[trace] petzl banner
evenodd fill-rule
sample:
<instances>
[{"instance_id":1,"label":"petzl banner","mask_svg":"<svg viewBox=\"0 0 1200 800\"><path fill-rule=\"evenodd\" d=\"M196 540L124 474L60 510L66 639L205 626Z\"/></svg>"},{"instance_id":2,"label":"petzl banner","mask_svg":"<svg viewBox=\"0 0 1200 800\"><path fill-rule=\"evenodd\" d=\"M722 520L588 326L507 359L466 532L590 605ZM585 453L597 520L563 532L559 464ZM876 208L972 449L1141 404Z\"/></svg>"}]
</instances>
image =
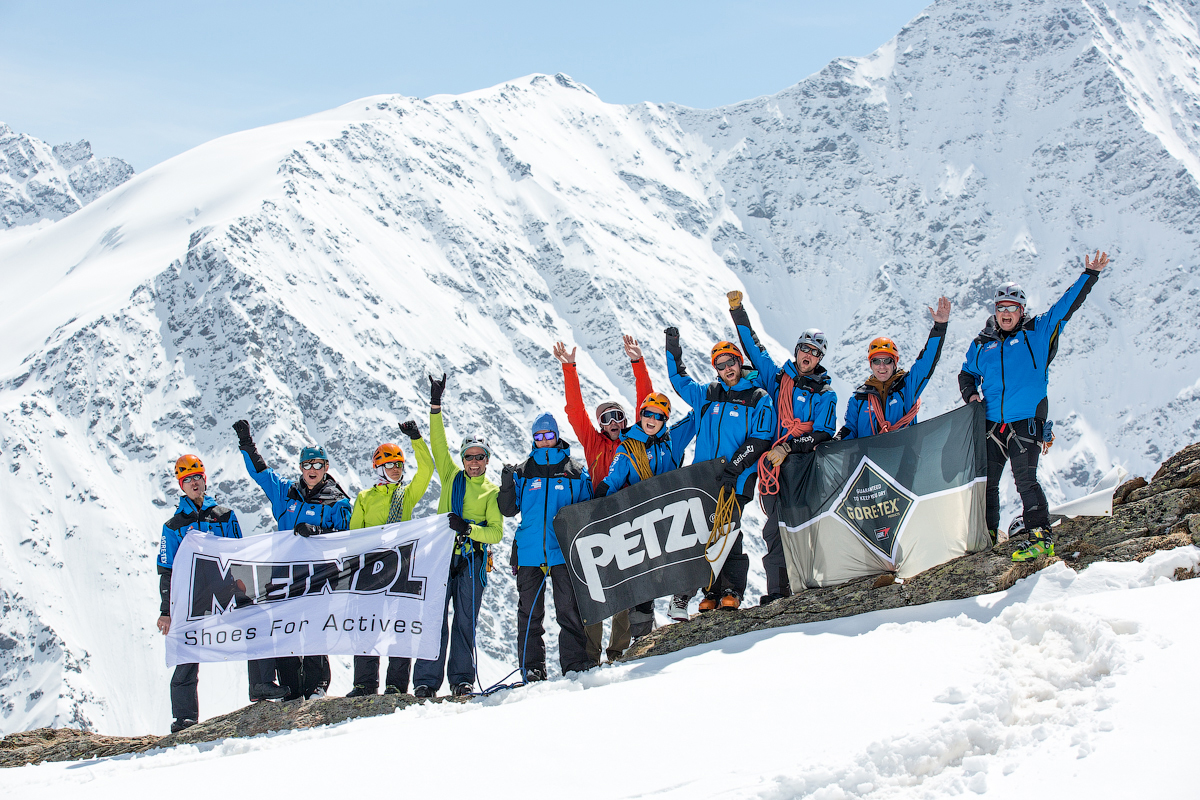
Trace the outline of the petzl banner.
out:
<instances>
[{"instance_id":1,"label":"petzl banner","mask_svg":"<svg viewBox=\"0 0 1200 800\"><path fill-rule=\"evenodd\" d=\"M637 604L674 593L691 592L707 586L720 569L740 533L740 518L735 518L733 529L724 540L706 550L717 502L717 480L724 466L723 458L671 471L627 487L605 498L568 506L558 511L553 525L569 569L580 615L585 624L593 624Z\"/></svg>"},{"instance_id":2,"label":"petzl banner","mask_svg":"<svg viewBox=\"0 0 1200 800\"><path fill-rule=\"evenodd\" d=\"M444 515L414 521L303 538L289 532L232 539L195 533L185 536L175 557L171 585L171 625L166 640L166 665L304 655L384 655L437 659L448 569L454 538Z\"/></svg>"},{"instance_id":3,"label":"petzl banner","mask_svg":"<svg viewBox=\"0 0 1200 800\"><path fill-rule=\"evenodd\" d=\"M790 582L794 588L836 585L857 577L891 571L903 579L968 552L980 551L990 544L984 519L986 474L985 423L982 404L974 403L893 433L821 445L814 453L789 456L781 469L779 518Z\"/></svg>"}]
</instances>

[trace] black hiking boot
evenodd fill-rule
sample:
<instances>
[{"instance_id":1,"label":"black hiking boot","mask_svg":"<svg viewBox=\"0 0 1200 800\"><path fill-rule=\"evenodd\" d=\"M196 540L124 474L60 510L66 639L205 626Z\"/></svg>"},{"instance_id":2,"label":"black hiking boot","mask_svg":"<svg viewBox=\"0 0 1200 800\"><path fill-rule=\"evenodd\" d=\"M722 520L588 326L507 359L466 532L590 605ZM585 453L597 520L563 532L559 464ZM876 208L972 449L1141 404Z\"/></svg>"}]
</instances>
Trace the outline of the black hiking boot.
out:
<instances>
[{"instance_id":1,"label":"black hiking boot","mask_svg":"<svg viewBox=\"0 0 1200 800\"><path fill-rule=\"evenodd\" d=\"M197 724L197 720L191 719L175 719L169 729L172 734L177 733L185 729L193 726Z\"/></svg>"},{"instance_id":2,"label":"black hiking boot","mask_svg":"<svg viewBox=\"0 0 1200 800\"><path fill-rule=\"evenodd\" d=\"M414 696L418 698L431 698L435 697L435 691L432 687L421 685L417 685L414 690Z\"/></svg>"},{"instance_id":3,"label":"black hiking boot","mask_svg":"<svg viewBox=\"0 0 1200 800\"><path fill-rule=\"evenodd\" d=\"M451 694L456 697L465 696L473 695L473 685L466 683L460 683L451 685Z\"/></svg>"},{"instance_id":4,"label":"black hiking boot","mask_svg":"<svg viewBox=\"0 0 1200 800\"><path fill-rule=\"evenodd\" d=\"M389 685L385 687L384 695L404 694L407 693L407 686L401 687L394 685Z\"/></svg>"},{"instance_id":5,"label":"black hiking boot","mask_svg":"<svg viewBox=\"0 0 1200 800\"><path fill-rule=\"evenodd\" d=\"M353 688L351 692L346 695L347 698L361 697L366 696L375 696L377 693L377 687L373 686L361 685L356 684Z\"/></svg>"},{"instance_id":6,"label":"black hiking boot","mask_svg":"<svg viewBox=\"0 0 1200 800\"><path fill-rule=\"evenodd\" d=\"M288 688L279 686L273 683L259 683L251 687L249 695L250 702L271 701L283 700L290 692Z\"/></svg>"}]
</instances>

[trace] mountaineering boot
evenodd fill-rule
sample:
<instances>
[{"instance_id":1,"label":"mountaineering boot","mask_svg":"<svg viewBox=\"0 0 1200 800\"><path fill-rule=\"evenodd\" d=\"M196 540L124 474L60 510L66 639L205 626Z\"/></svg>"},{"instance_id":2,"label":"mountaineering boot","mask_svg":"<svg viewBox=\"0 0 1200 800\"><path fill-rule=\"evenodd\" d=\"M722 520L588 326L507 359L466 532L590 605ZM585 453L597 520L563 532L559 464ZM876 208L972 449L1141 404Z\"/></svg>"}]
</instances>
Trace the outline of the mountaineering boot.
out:
<instances>
[{"instance_id":1,"label":"mountaineering boot","mask_svg":"<svg viewBox=\"0 0 1200 800\"><path fill-rule=\"evenodd\" d=\"M704 613L716 609L718 606L719 601L715 592L706 592L704 598L700 603L699 608L700 613Z\"/></svg>"},{"instance_id":2,"label":"mountaineering boot","mask_svg":"<svg viewBox=\"0 0 1200 800\"><path fill-rule=\"evenodd\" d=\"M387 685L383 694L387 695L398 694L402 694L406 693L404 689L395 685Z\"/></svg>"},{"instance_id":3,"label":"mountaineering boot","mask_svg":"<svg viewBox=\"0 0 1200 800\"><path fill-rule=\"evenodd\" d=\"M1029 531L1032 537L1030 541L1023 543L1021 548L1013 553L1012 558L1013 562L1024 562L1033 560L1043 556L1053 556L1055 553L1053 541L1050 537L1050 533L1046 528L1038 527Z\"/></svg>"},{"instance_id":4,"label":"mountaineering boot","mask_svg":"<svg viewBox=\"0 0 1200 800\"><path fill-rule=\"evenodd\" d=\"M431 698L435 696L434 688L422 685L419 685L415 687L413 694L416 698Z\"/></svg>"},{"instance_id":5,"label":"mountaineering boot","mask_svg":"<svg viewBox=\"0 0 1200 800\"><path fill-rule=\"evenodd\" d=\"M723 610L737 610L740 606L740 596L731 590L725 590L720 600L720 608Z\"/></svg>"},{"instance_id":6,"label":"mountaineering boot","mask_svg":"<svg viewBox=\"0 0 1200 800\"><path fill-rule=\"evenodd\" d=\"M778 600L783 599L789 596L781 593L771 593L760 597L760 606L766 606Z\"/></svg>"},{"instance_id":7,"label":"mountaineering boot","mask_svg":"<svg viewBox=\"0 0 1200 800\"><path fill-rule=\"evenodd\" d=\"M687 609L691 596L683 594L676 594L672 598L668 607L668 617L672 620L678 622L687 621L689 617Z\"/></svg>"},{"instance_id":8,"label":"mountaineering boot","mask_svg":"<svg viewBox=\"0 0 1200 800\"><path fill-rule=\"evenodd\" d=\"M373 696L377 694L377 687L358 684L353 687L353 690L345 696L348 698L367 696Z\"/></svg>"},{"instance_id":9,"label":"mountaineering boot","mask_svg":"<svg viewBox=\"0 0 1200 800\"><path fill-rule=\"evenodd\" d=\"M250 702L257 702L267 700L280 700L287 696L290 691L288 688L279 686L273 683L259 683L250 688Z\"/></svg>"},{"instance_id":10,"label":"mountaineering boot","mask_svg":"<svg viewBox=\"0 0 1200 800\"><path fill-rule=\"evenodd\" d=\"M185 729L197 724L197 721L192 719L175 719L172 724L170 730L172 734L177 733Z\"/></svg>"},{"instance_id":11,"label":"mountaineering boot","mask_svg":"<svg viewBox=\"0 0 1200 800\"><path fill-rule=\"evenodd\" d=\"M473 687L471 684L463 683L459 683L451 685L451 694L456 697L463 696L468 696L473 694Z\"/></svg>"},{"instance_id":12,"label":"mountaineering boot","mask_svg":"<svg viewBox=\"0 0 1200 800\"><path fill-rule=\"evenodd\" d=\"M530 683L540 681L545 681L547 678L547 674L544 667L530 667L525 669L525 682Z\"/></svg>"}]
</instances>

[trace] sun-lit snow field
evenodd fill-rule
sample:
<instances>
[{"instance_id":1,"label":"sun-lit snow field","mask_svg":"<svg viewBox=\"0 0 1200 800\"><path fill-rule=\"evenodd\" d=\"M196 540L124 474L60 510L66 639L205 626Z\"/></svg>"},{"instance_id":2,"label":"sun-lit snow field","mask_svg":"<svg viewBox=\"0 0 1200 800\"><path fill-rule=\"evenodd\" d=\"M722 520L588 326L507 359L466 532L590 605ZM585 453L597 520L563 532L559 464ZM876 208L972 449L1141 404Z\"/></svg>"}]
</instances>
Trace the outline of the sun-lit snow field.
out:
<instances>
[{"instance_id":1,"label":"sun-lit snow field","mask_svg":"<svg viewBox=\"0 0 1200 800\"><path fill-rule=\"evenodd\" d=\"M1200 549L1191 547L1157 554L1143 563L1097 564L1079 575L1059 563L1003 593L744 635L701 647L502 693L464 705L441 704L324 728L90 762L26 767L0 772L0 791L10 797L140 797L169 790L173 797L211 798L218 789L261 798L301 779L309 796L381 790L417 797L935 797L978 793L998 797L1181 797L1194 791L1190 735L1200 704L1191 679L1200 654L1200 581L1171 581L1175 568L1200 565Z\"/></svg>"}]
</instances>

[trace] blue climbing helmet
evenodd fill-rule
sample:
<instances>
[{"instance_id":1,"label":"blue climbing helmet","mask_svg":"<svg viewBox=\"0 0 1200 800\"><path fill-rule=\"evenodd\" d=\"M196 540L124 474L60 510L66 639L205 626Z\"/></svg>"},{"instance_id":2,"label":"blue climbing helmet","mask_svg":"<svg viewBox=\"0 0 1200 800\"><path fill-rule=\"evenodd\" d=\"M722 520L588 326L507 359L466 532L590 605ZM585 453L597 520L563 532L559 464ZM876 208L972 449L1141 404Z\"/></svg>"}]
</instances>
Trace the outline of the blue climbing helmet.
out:
<instances>
[{"instance_id":1,"label":"blue climbing helmet","mask_svg":"<svg viewBox=\"0 0 1200 800\"><path fill-rule=\"evenodd\" d=\"M318 445L316 446L307 446L302 449L300 455L300 463L318 459L325 461L327 465L329 461L326 452L322 446Z\"/></svg>"}]
</instances>

